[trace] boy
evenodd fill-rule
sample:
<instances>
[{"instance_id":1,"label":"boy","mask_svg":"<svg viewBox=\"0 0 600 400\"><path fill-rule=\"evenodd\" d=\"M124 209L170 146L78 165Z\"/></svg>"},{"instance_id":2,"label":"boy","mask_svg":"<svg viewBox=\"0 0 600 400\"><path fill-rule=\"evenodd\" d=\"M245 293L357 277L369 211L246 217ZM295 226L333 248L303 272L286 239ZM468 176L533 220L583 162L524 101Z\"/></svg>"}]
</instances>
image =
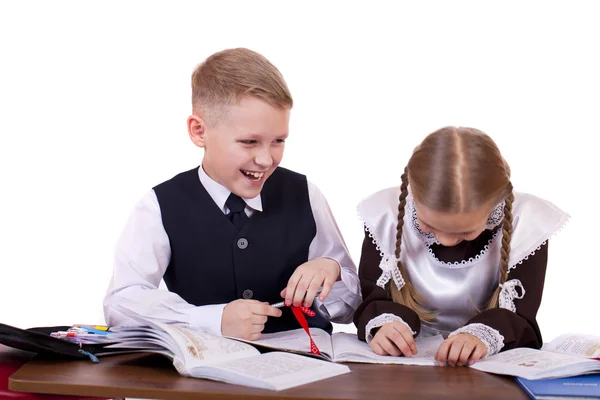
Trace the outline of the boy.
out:
<instances>
[{"instance_id":1,"label":"boy","mask_svg":"<svg viewBox=\"0 0 600 400\"><path fill-rule=\"evenodd\" d=\"M253 340L259 338L261 333L299 328L298 324L289 308L278 309L268 305L284 299L287 304L312 306L314 296L317 316L308 319L310 325L332 330L329 321L348 323L361 300L357 273L327 203L321 192L302 175L277 166L282 159L293 100L281 73L263 55L239 47L214 54L197 67L192 77L193 114L188 118L188 132L193 143L205 150L201 166L180 174L154 188L136 206L117 245L113 277L104 302L106 323L112 326L135 324L128 316L140 315L201 327L213 333ZM157 289L162 277L169 291Z\"/></svg>"}]
</instances>

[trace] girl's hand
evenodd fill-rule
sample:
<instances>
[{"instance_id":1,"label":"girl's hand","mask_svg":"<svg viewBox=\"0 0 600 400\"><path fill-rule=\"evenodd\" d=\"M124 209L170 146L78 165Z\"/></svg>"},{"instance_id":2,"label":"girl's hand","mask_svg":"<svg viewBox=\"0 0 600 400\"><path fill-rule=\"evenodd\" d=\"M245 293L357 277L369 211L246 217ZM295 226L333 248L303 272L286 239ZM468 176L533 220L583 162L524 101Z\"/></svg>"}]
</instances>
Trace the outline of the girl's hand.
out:
<instances>
[{"instance_id":1,"label":"girl's hand","mask_svg":"<svg viewBox=\"0 0 600 400\"><path fill-rule=\"evenodd\" d=\"M386 324L379 328L373 339L369 344L375 353L379 355L403 356L409 356L416 355L418 351L411 331L406 325L398 321L394 321Z\"/></svg>"},{"instance_id":2,"label":"girl's hand","mask_svg":"<svg viewBox=\"0 0 600 400\"><path fill-rule=\"evenodd\" d=\"M473 335L466 333L462 333L451 336L441 344L434 358L440 363L444 365L457 366L464 366L471 365L487 355L487 348L483 342Z\"/></svg>"}]
</instances>

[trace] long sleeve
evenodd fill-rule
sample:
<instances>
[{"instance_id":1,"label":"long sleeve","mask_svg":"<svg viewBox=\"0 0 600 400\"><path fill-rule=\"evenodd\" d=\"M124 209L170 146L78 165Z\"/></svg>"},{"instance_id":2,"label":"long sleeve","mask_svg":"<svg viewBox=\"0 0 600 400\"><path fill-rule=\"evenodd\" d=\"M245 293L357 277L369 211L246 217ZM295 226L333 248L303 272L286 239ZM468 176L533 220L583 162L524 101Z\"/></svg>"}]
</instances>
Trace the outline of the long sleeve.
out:
<instances>
[{"instance_id":1,"label":"long sleeve","mask_svg":"<svg viewBox=\"0 0 600 400\"><path fill-rule=\"evenodd\" d=\"M106 323L112 326L140 324L130 317L138 316L157 318L164 321L183 323L204 328L215 334L220 334L221 317L224 304L197 306L188 303L176 294L159 288L160 283L170 261L171 251L168 237L162 224L160 208L154 191L150 191L134 208L118 242L115 251L113 274L104 302L104 311Z\"/></svg>"},{"instance_id":2,"label":"long sleeve","mask_svg":"<svg viewBox=\"0 0 600 400\"><path fill-rule=\"evenodd\" d=\"M361 302L360 285L355 265L350 256L340 231L336 223L333 215L324 196L314 184L308 182L309 198L316 226L316 234L309 247L308 261L323 257L335 260L340 266L341 280L335 282L331 291L323 303L316 300L316 310L322 315L333 322L344 323L351 322L355 310Z\"/></svg>"},{"instance_id":3,"label":"long sleeve","mask_svg":"<svg viewBox=\"0 0 600 400\"><path fill-rule=\"evenodd\" d=\"M548 255L548 241L537 251L509 272L508 280L519 280L525 291L522 299L514 299L516 312L502 308L489 309L480 313L467 322L466 327L470 324L482 324L497 330L504 338L502 351L518 347L540 348L543 343L541 334L536 317L541 301L545 277Z\"/></svg>"},{"instance_id":4,"label":"long sleeve","mask_svg":"<svg viewBox=\"0 0 600 400\"><path fill-rule=\"evenodd\" d=\"M418 335L421 326L418 316L412 309L400 304L394 303L387 291L377 285L376 282L381 273L379 266L381 260L381 256L375 245L366 231L363 243L359 268L359 275L363 301L358 308L354 316L354 321L358 330L358 336L360 340L365 340L374 335L375 329L383 325L374 322L380 322L401 321L405 323ZM368 329L371 325L374 329Z\"/></svg>"}]
</instances>

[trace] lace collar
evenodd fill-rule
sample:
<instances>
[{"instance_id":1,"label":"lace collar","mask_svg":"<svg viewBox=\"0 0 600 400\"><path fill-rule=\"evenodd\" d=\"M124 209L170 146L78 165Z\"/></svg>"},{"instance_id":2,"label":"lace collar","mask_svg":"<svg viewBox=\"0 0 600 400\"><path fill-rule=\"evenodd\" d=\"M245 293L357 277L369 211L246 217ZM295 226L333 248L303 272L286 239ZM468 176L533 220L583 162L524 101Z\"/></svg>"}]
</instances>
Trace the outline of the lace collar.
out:
<instances>
[{"instance_id":1,"label":"lace collar","mask_svg":"<svg viewBox=\"0 0 600 400\"><path fill-rule=\"evenodd\" d=\"M407 198L407 210L410 217L412 227L424 243L428 247L434 244L440 244L433 234L424 232L420 227L418 222L414 200L411 198ZM505 201L502 201L493 209L488 218L485 229L488 230L492 230L501 224L504 218L504 211Z\"/></svg>"}]
</instances>

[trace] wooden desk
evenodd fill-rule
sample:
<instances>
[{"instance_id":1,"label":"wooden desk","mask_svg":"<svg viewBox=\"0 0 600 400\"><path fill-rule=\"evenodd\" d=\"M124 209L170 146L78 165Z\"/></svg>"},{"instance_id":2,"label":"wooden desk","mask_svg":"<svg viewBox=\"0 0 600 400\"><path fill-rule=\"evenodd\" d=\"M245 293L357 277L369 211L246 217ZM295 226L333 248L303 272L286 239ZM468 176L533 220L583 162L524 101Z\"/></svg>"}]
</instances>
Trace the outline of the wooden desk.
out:
<instances>
[{"instance_id":1,"label":"wooden desk","mask_svg":"<svg viewBox=\"0 0 600 400\"><path fill-rule=\"evenodd\" d=\"M216 399L225 400L242 398L247 399L386 399L400 397L426 399L529 399L511 378L493 375L467 368L418 367L413 366L361 364L350 364L351 373L278 392L251 388L200 379L181 377L166 357L145 353L103 357L98 365L86 361L57 361L34 359L19 369L9 380L10 389L19 391L109 397L133 397L155 399Z\"/></svg>"},{"instance_id":2,"label":"wooden desk","mask_svg":"<svg viewBox=\"0 0 600 400\"><path fill-rule=\"evenodd\" d=\"M8 390L8 377L36 355L33 353L27 352L8 347L0 344L0 399L27 400L67 400L68 397L71 400L104 400L90 397L85 397L57 396L46 394L37 394L17 392Z\"/></svg>"}]
</instances>

